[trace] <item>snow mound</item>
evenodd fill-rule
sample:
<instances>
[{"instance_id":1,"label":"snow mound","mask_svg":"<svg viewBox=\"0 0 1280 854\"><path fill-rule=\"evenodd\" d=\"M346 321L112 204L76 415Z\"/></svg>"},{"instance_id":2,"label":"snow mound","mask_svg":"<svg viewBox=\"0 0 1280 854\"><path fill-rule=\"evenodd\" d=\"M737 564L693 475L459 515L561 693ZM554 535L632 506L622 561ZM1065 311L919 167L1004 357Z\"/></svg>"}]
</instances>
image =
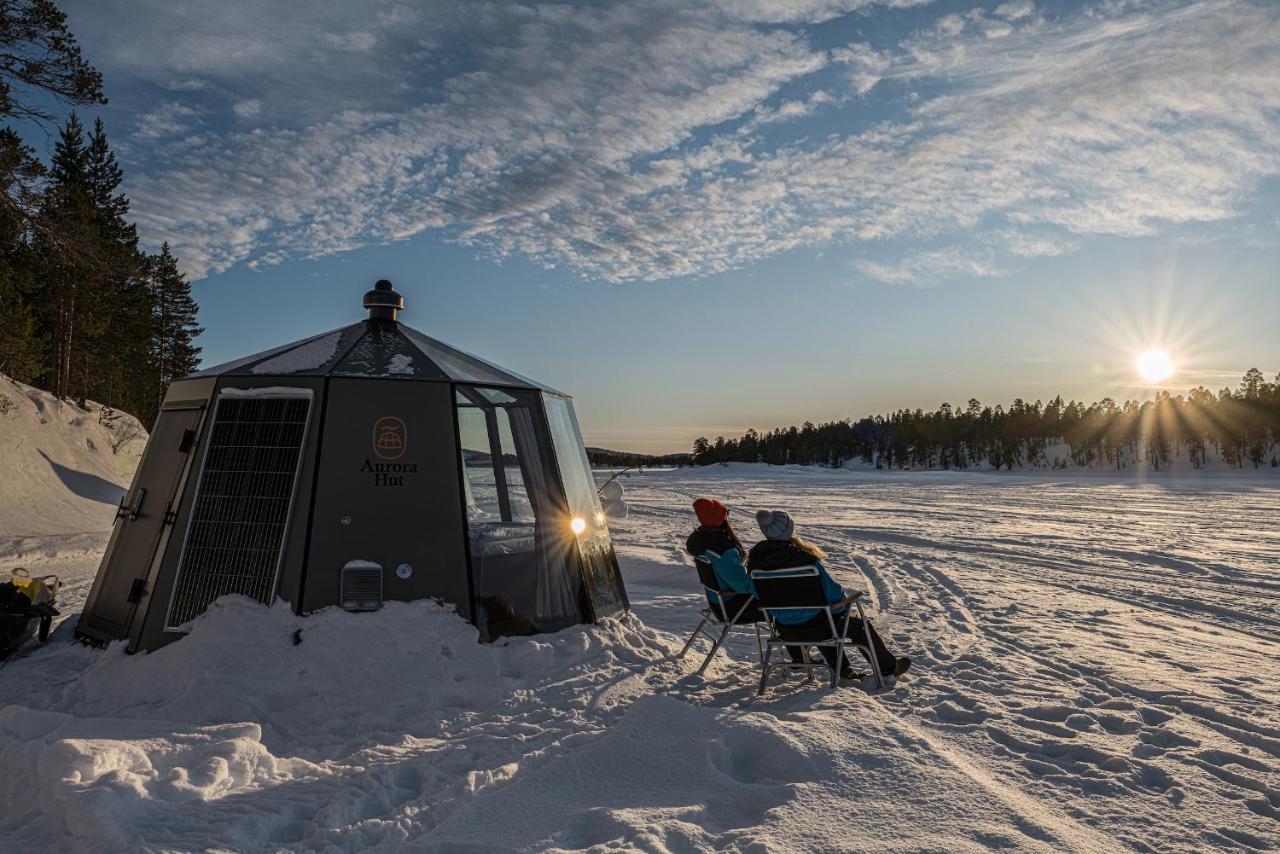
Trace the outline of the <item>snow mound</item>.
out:
<instances>
[{"instance_id":1,"label":"snow mound","mask_svg":"<svg viewBox=\"0 0 1280 854\"><path fill-rule=\"evenodd\" d=\"M80 534L110 530L116 505L127 487L145 445L147 433L132 416L119 412L114 419L106 419L101 405L90 401L83 408L73 402L61 400L48 393L0 375L0 456L3 460L3 475L0 479L0 558L18 557L35 545L29 541L51 535Z\"/></svg>"},{"instance_id":2,"label":"snow mound","mask_svg":"<svg viewBox=\"0 0 1280 854\"><path fill-rule=\"evenodd\" d=\"M149 654L125 655L122 643L97 652L70 642L70 625L47 647L14 663L0 675L0 695L18 702L0 709L0 841L43 847L71 835L87 845L151 844L202 847L213 838L233 847L302 839L362 847L388 838L400 803L439 799L429 817L448 815L454 799L513 776L531 746L597 731L604 722L578 721L579 726L548 727L547 703L573 713L587 700L581 684L611 674L618 679L669 654L635 618L492 645L478 644L476 631L450 609L432 602L388 603L374 615L330 609L300 619L283 602L268 608L245 597L220 599L182 641ZM595 699L609 709L618 701L605 692ZM386 812L394 814L367 827L362 822Z\"/></svg>"},{"instance_id":3,"label":"snow mound","mask_svg":"<svg viewBox=\"0 0 1280 854\"><path fill-rule=\"evenodd\" d=\"M259 721L275 749L305 752L315 759L346 754L391 728L401 733L405 719L438 717L454 709L485 711L528 684L601 657L640 664L664 654L639 634L617 623L571 632L511 640L498 645L481 645L475 628L458 617L452 609L430 601L389 602L377 613L359 614L332 608L299 618L283 600L268 608L249 598L231 595L218 600L193 626L187 638L149 654L125 655L122 644L113 644L104 654L69 645L49 649L44 666L63 672L78 671L74 680L35 702L39 706L74 708L79 717L125 717L207 724L241 720Z\"/></svg>"}]
</instances>

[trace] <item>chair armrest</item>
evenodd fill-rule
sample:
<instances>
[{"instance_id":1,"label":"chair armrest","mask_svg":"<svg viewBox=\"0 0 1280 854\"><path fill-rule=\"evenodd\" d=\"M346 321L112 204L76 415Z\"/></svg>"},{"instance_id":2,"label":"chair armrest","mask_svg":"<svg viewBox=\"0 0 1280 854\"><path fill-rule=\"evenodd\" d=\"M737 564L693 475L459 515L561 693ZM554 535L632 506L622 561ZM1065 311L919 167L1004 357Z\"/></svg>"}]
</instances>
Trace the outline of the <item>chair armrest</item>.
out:
<instances>
[{"instance_id":1,"label":"chair armrest","mask_svg":"<svg viewBox=\"0 0 1280 854\"><path fill-rule=\"evenodd\" d=\"M834 609L839 610L846 608L854 603L866 594L862 591L857 591L852 594L847 596L838 602L832 603L830 607Z\"/></svg>"}]
</instances>

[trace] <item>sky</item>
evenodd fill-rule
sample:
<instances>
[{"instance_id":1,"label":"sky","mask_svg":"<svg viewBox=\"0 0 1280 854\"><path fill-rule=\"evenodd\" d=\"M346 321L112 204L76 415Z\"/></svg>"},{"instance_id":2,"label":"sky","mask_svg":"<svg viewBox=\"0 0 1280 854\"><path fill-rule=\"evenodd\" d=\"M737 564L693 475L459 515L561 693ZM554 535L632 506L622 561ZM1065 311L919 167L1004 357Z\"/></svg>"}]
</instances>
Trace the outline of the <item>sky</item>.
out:
<instances>
[{"instance_id":1,"label":"sky","mask_svg":"<svg viewBox=\"0 0 1280 854\"><path fill-rule=\"evenodd\" d=\"M1164 387L1233 386L1248 367L1280 371L1280 4L1267 0L1150 1L748 0L545 3L316 0L300 7L266 0L63 0L72 30L104 77L110 104L99 112L126 169L126 187L145 244L172 243L200 304L207 365L358 320L362 291L388 277L406 297L405 323L573 394L587 444L641 451L687 451L694 438L952 402L1150 396L1133 365L1143 349L1168 349L1178 369Z\"/></svg>"}]
</instances>

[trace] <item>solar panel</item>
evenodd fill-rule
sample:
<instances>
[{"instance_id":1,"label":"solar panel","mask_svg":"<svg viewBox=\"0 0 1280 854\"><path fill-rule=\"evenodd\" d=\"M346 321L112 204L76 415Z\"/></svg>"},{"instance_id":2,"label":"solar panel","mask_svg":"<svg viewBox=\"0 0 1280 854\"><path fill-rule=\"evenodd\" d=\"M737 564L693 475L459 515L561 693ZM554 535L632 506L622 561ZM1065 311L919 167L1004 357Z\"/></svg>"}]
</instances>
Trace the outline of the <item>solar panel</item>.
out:
<instances>
[{"instance_id":1,"label":"solar panel","mask_svg":"<svg viewBox=\"0 0 1280 854\"><path fill-rule=\"evenodd\" d=\"M311 402L311 396L285 395L274 389L269 393L224 390L218 399L197 487L191 521L188 527L165 628L175 629L204 612L215 599L229 593L239 593L269 604L274 595L283 542L287 530Z\"/></svg>"}]
</instances>

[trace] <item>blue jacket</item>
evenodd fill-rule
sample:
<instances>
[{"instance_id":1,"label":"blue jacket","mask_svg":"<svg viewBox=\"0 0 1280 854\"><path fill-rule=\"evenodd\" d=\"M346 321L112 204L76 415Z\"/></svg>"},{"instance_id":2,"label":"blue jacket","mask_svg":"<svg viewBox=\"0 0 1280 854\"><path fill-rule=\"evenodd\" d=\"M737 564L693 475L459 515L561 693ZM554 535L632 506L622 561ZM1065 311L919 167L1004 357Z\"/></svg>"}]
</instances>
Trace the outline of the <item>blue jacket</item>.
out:
<instances>
[{"instance_id":1,"label":"blue jacket","mask_svg":"<svg viewBox=\"0 0 1280 854\"><path fill-rule=\"evenodd\" d=\"M701 556L707 559L711 564L716 576L723 588L734 592L755 595L754 589L743 561L743 557L736 547L728 549L724 554L718 556L710 550L705 551Z\"/></svg>"},{"instance_id":2,"label":"blue jacket","mask_svg":"<svg viewBox=\"0 0 1280 854\"><path fill-rule=\"evenodd\" d=\"M722 528L711 528L699 526L689 537L686 543L686 551L695 558L706 558L711 562L721 589L747 595L754 596L745 568L742 564L743 558L734 539ZM741 606L740 600L735 603L736 596L727 603L731 611ZM708 603L713 605L717 602L707 593ZM720 566L715 565L720 560Z\"/></svg>"},{"instance_id":3,"label":"blue jacket","mask_svg":"<svg viewBox=\"0 0 1280 854\"><path fill-rule=\"evenodd\" d=\"M746 565L752 570L769 570L808 566L812 565L817 568L826 599L829 604L839 602L848 595L844 588L830 576L821 561L795 546L789 541L763 540L751 548ZM817 608L800 610L775 612L777 622L784 625L794 625L807 622L820 616L823 612Z\"/></svg>"}]
</instances>

